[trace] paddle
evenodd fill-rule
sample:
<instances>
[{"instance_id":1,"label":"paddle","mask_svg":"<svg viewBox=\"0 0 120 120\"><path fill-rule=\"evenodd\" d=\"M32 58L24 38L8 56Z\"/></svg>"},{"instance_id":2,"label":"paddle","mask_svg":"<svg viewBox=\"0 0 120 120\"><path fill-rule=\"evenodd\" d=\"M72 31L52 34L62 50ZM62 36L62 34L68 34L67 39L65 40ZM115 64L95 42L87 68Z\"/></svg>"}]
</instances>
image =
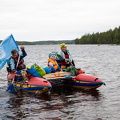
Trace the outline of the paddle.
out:
<instances>
[{"instance_id":1,"label":"paddle","mask_svg":"<svg viewBox=\"0 0 120 120\"><path fill-rule=\"evenodd\" d=\"M8 92L15 92L14 85L13 84L15 76L15 73L12 73L8 75L8 78L11 80L12 79L11 83L8 84L10 84L7 89Z\"/></svg>"},{"instance_id":2,"label":"paddle","mask_svg":"<svg viewBox=\"0 0 120 120\"><path fill-rule=\"evenodd\" d=\"M69 76L60 77L48 78L45 79L50 80L59 80L57 79L61 80L59 79L64 80L73 80L71 79L75 77L76 76L71 76L67 75Z\"/></svg>"},{"instance_id":3,"label":"paddle","mask_svg":"<svg viewBox=\"0 0 120 120\"><path fill-rule=\"evenodd\" d=\"M7 91L12 93L16 91L15 90L13 83L11 83L7 89Z\"/></svg>"},{"instance_id":4,"label":"paddle","mask_svg":"<svg viewBox=\"0 0 120 120\"><path fill-rule=\"evenodd\" d=\"M44 75L43 77L47 79L54 78L62 77L71 75L71 73L70 72L66 72L60 71L62 72L57 72Z\"/></svg>"},{"instance_id":5,"label":"paddle","mask_svg":"<svg viewBox=\"0 0 120 120\"><path fill-rule=\"evenodd\" d=\"M9 92L15 92L15 89L13 83L15 79L15 76L11 76L13 77L12 80L12 81L9 86L7 90ZM16 67L17 69L18 65L18 64L20 60L20 55L19 55Z\"/></svg>"}]
</instances>

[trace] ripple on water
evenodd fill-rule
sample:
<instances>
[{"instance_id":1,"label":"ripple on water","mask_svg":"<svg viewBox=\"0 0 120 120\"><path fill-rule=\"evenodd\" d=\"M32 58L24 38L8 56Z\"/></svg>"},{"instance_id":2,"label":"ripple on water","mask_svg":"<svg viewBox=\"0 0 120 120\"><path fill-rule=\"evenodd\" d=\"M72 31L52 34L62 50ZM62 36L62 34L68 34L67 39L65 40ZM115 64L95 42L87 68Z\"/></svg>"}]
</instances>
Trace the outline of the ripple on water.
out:
<instances>
[{"instance_id":1,"label":"ripple on water","mask_svg":"<svg viewBox=\"0 0 120 120\"><path fill-rule=\"evenodd\" d=\"M0 78L0 119L5 120L40 120L38 119L45 120L101 120L119 120L120 116L119 112L120 110L120 101L119 103L120 97L120 86L119 82L120 76L120 63L119 46L97 45L68 45L68 48L71 52L73 56L76 66L81 68L88 74L94 75L98 77L103 80L106 84L106 86L102 86L95 91L91 91L77 90L65 87L55 88L51 90L51 94L47 95L29 94L31 93L22 92L14 94L6 92L7 87L6 74L7 76L6 69L7 68L3 68L0 72L1 77ZM25 46L27 51L28 55L25 59L26 66L30 66L35 63L36 63L42 67L48 66L47 65L48 54L53 51L59 51L59 45L37 45L33 46ZM32 52L30 51L32 47Z\"/></svg>"}]
</instances>

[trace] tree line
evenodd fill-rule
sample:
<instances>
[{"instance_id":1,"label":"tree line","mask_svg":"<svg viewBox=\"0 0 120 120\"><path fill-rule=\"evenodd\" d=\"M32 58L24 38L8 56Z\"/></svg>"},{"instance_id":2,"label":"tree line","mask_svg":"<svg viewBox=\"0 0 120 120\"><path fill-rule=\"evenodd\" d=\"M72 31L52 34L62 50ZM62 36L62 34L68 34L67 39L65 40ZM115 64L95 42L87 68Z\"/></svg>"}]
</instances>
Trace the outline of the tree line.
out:
<instances>
[{"instance_id":1,"label":"tree line","mask_svg":"<svg viewBox=\"0 0 120 120\"><path fill-rule=\"evenodd\" d=\"M117 29L117 27L112 30L113 29L107 30L109 31L99 33L99 32L91 34L86 34L81 37L82 38L76 38L75 40L75 44L120 44L120 25Z\"/></svg>"},{"instance_id":2,"label":"tree line","mask_svg":"<svg viewBox=\"0 0 120 120\"><path fill-rule=\"evenodd\" d=\"M75 44L75 40L60 40L56 41L37 41L33 42L23 41L16 41L18 45L46 45L59 44L65 43L66 44ZM2 41L3 40L0 40L0 44Z\"/></svg>"},{"instance_id":3,"label":"tree line","mask_svg":"<svg viewBox=\"0 0 120 120\"><path fill-rule=\"evenodd\" d=\"M75 40L59 40L57 41L39 41L31 42L21 41L17 41L17 44L20 45L46 45L59 44L65 43L66 44L75 44Z\"/></svg>"}]
</instances>

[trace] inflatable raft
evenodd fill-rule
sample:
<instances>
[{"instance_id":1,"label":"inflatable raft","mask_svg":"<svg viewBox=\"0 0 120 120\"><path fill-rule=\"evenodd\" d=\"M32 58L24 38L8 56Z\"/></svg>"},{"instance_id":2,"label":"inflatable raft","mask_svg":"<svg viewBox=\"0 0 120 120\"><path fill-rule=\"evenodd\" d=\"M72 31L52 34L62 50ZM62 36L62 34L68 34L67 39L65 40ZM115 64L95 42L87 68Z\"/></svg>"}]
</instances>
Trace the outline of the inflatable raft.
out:
<instances>
[{"instance_id":1,"label":"inflatable raft","mask_svg":"<svg viewBox=\"0 0 120 120\"><path fill-rule=\"evenodd\" d=\"M28 81L24 80L24 79L20 81L18 80L16 80L15 75L16 74L12 73L7 76L8 82L8 90L6 91L14 92L18 90L23 90L29 92L44 93L46 93L51 90L52 87L50 82L48 80L38 77L34 77L32 76Z\"/></svg>"},{"instance_id":2,"label":"inflatable raft","mask_svg":"<svg viewBox=\"0 0 120 120\"><path fill-rule=\"evenodd\" d=\"M70 83L74 88L87 89L95 89L101 86L101 85L105 85L105 84L102 80L95 76L86 74L80 74L78 75L72 79Z\"/></svg>"},{"instance_id":3,"label":"inflatable raft","mask_svg":"<svg viewBox=\"0 0 120 120\"><path fill-rule=\"evenodd\" d=\"M47 74L44 76L43 77L47 79L53 86L58 85L67 85L67 86L69 85L75 88L80 89L95 89L101 86L101 85L105 85L105 84L102 80L95 76L86 74L85 73L81 73L76 76L71 76L69 72L58 72L54 73Z\"/></svg>"}]
</instances>

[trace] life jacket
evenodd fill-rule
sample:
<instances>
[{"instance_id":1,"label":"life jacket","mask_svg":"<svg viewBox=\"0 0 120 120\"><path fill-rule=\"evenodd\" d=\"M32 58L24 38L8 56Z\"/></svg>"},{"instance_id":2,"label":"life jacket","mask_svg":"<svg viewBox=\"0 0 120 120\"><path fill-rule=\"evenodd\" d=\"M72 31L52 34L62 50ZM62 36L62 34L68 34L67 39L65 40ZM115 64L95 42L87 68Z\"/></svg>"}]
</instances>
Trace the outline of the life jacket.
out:
<instances>
[{"instance_id":1,"label":"life jacket","mask_svg":"<svg viewBox=\"0 0 120 120\"><path fill-rule=\"evenodd\" d=\"M69 60L69 55L67 54L65 54L65 58L68 58Z\"/></svg>"},{"instance_id":2,"label":"life jacket","mask_svg":"<svg viewBox=\"0 0 120 120\"><path fill-rule=\"evenodd\" d=\"M11 55L10 60L11 58L14 59L15 68L18 70L16 71L20 70L25 69L25 67L24 60L21 58L20 58L17 68L16 67L18 61L18 57L14 58L13 58ZM10 67L10 66L9 65L9 67Z\"/></svg>"},{"instance_id":3,"label":"life jacket","mask_svg":"<svg viewBox=\"0 0 120 120\"><path fill-rule=\"evenodd\" d=\"M48 67L50 67L49 64L50 61L52 63L55 70L59 69L58 68L58 63L57 62L52 60L53 59L48 59Z\"/></svg>"},{"instance_id":4,"label":"life jacket","mask_svg":"<svg viewBox=\"0 0 120 120\"><path fill-rule=\"evenodd\" d=\"M69 59L69 55L66 53L64 53L65 59L67 59L65 58ZM64 62L59 63L62 65L66 65L67 63L65 62ZM68 64L69 64L70 63L68 63Z\"/></svg>"}]
</instances>

